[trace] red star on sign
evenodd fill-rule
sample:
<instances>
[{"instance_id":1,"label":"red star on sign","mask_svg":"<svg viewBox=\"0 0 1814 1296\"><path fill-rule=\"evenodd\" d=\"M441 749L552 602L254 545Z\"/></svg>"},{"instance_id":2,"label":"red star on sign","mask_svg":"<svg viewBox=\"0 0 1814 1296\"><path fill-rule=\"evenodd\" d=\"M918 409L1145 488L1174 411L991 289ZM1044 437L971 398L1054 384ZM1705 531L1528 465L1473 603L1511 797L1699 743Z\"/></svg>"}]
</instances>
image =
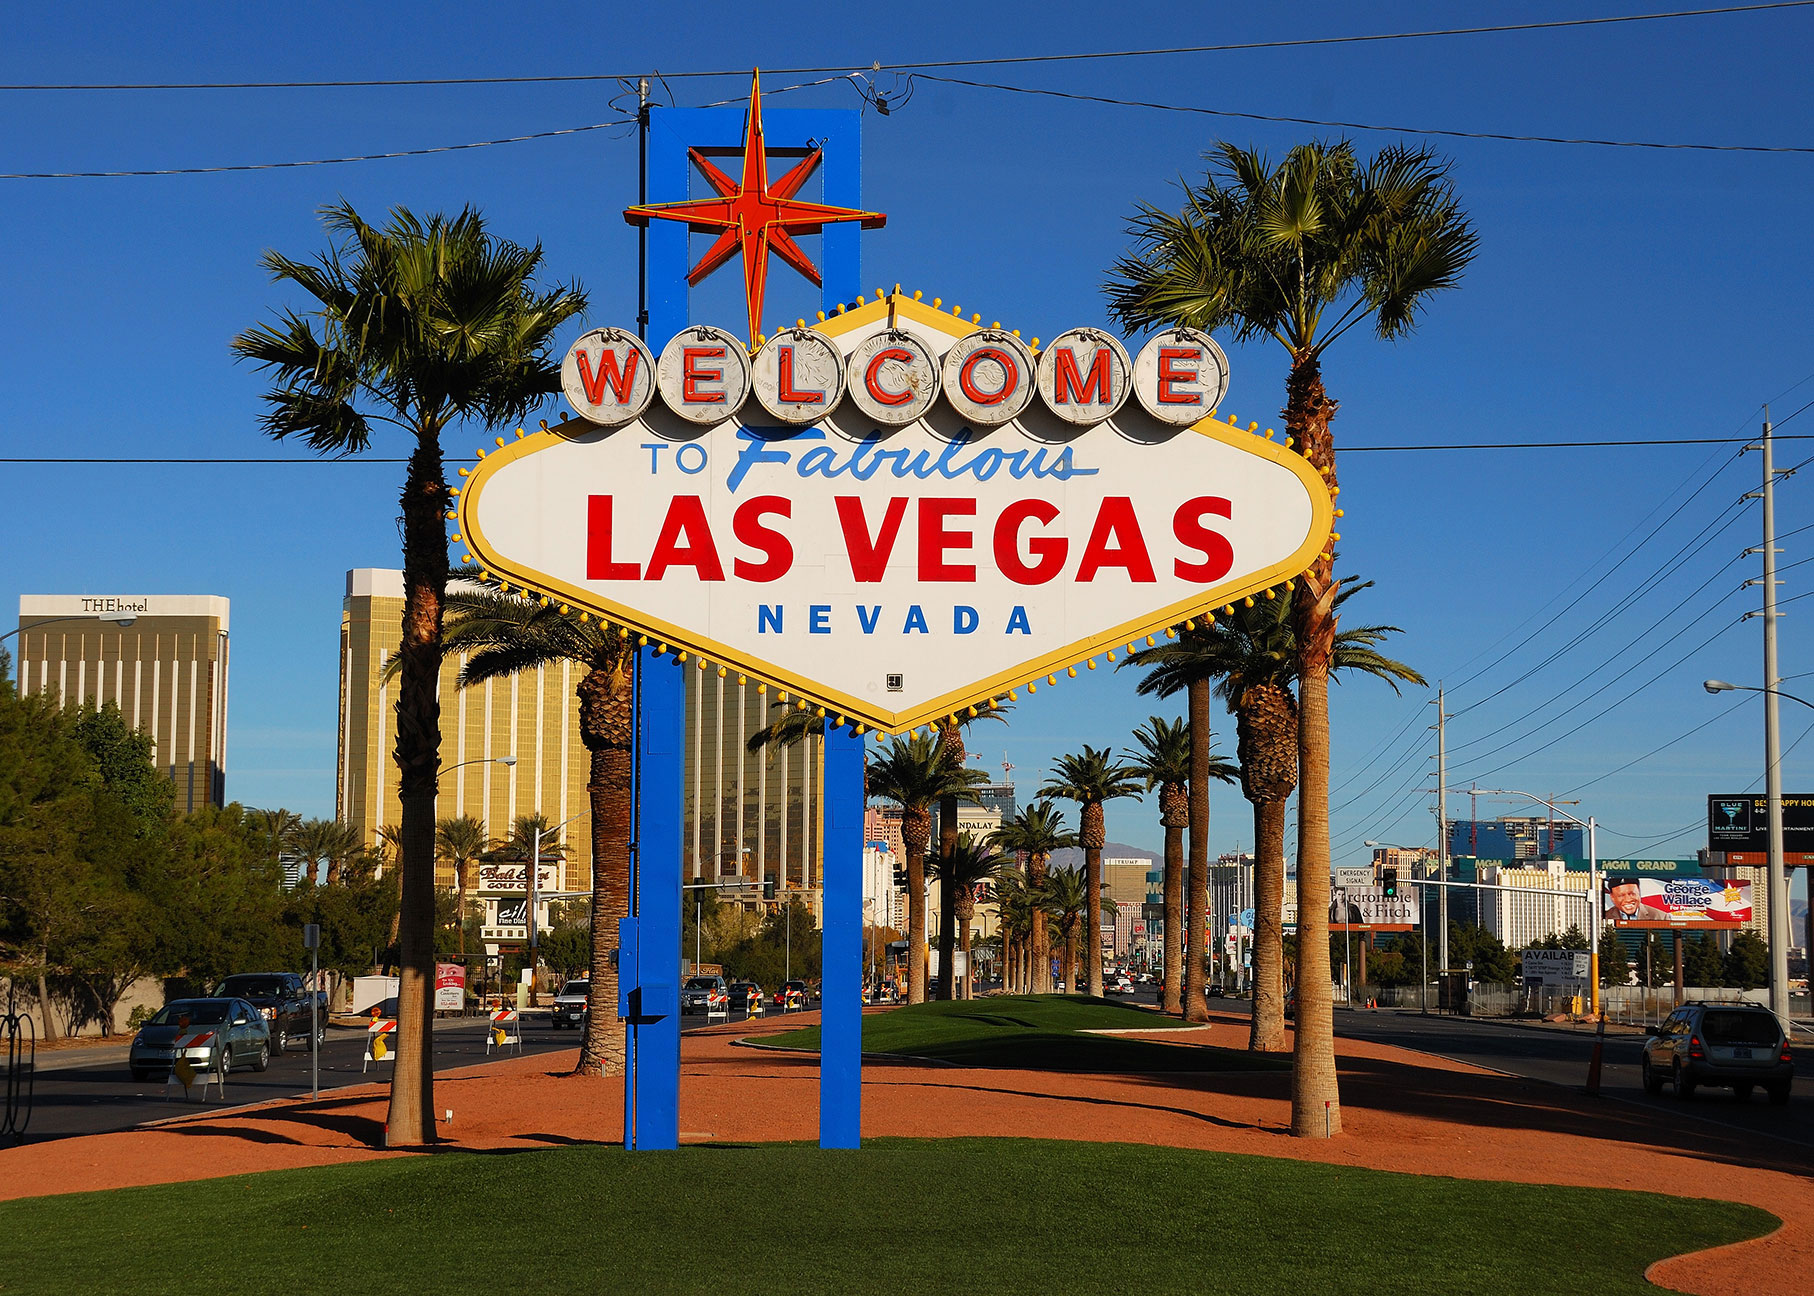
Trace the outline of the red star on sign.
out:
<instances>
[{"instance_id":1,"label":"red star on sign","mask_svg":"<svg viewBox=\"0 0 1814 1296\"><path fill-rule=\"evenodd\" d=\"M718 233L718 237L686 278L690 286L698 283L741 250L743 261L751 340L760 334L770 252L780 257L816 286L822 283L819 271L792 236L815 232L830 223L860 222L863 228L879 228L886 222L885 214L798 200L794 196L821 163L822 150L816 149L771 185L761 123L759 72L754 75L747 119L742 178L736 182L694 148L688 154L719 196L714 198L635 206L623 213L628 223L645 226L650 219L685 221L690 231Z\"/></svg>"}]
</instances>

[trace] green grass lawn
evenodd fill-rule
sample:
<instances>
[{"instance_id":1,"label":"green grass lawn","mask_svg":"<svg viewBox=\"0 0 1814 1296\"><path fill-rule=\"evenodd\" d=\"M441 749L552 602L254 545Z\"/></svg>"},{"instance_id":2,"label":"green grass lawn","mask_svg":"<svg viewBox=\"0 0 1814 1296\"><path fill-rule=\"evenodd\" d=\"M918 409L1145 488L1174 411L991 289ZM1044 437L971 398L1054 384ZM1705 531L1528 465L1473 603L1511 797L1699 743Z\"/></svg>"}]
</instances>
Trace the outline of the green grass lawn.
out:
<instances>
[{"instance_id":1,"label":"green grass lawn","mask_svg":"<svg viewBox=\"0 0 1814 1296\"><path fill-rule=\"evenodd\" d=\"M262 1291L339 1296L490 1290L531 1293L859 1296L876 1294L1212 1294L1429 1292L1575 1296L1655 1293L1641 1278L1646 1265L1662 1256L1757 1236L1775 1225L1772 1217L1751 1207L1634 1193L1462 1181L1168 1148L1023 1140L876 1141L853 1153L796 1145L689 1147L671 1154L586 1146L507 1154L455 1153L0 1204L0 1292L21 1293L170 1293Z\"/></svg>"},{"instance_id":2,"label":"green grass lawn","mask_svg":"<svg viewBox=\"0 0 1814 1296\"><path fill-rule=\"evenodd\" d=\"M1286 1059L1250 1054L1243 1049L1185 1048L1151 1041L1082 1033L1099 1030L1164 1030L1184 1027L1179 1020L1113 1001L1075 996L1002 996L968 1001L932 1002L864 1016L863 1045L865 1052L929 1058L970 1066L1083 1071L1111 1073L1289 1069ZM766 1038L763 1043L817 1051L820 1043L817 1026Z\"/></svg>"}]
</instances>

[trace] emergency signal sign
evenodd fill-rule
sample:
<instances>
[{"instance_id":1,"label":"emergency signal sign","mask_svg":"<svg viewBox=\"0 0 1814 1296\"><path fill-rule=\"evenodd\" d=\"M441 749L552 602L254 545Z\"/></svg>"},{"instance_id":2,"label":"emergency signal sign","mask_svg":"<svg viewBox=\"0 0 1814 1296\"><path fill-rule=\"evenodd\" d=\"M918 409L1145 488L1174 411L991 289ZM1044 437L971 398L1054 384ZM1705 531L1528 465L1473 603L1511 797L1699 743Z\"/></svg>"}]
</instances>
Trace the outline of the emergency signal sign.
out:
<instances>
[{"instance_id":1,"label":"emergency signal sign","mask_svg":"<svg viewBox=\"0 0 1814 1296\"><path fill-rule=\"evenodd\" d=\"M461 488L458 522L468 561L490 575L715 667L749 676L862 724L899 732L1020 686L1041 687L1064 670L1296 577L1329 541L1333 510L1326 483L1297 453L1211 416L1227 387L1226 363L1208 337L1185 329L1161 333L1135 356L1099 330L1073 329L1039 352L1011 332L981 328L896 293L808 328L781 331L750 356L740 340L715 327L689 326L655 353L628 332L600 329L581 337L566 357L567 396L586 415L486 454Z\"/></svg>"}]
</instances>

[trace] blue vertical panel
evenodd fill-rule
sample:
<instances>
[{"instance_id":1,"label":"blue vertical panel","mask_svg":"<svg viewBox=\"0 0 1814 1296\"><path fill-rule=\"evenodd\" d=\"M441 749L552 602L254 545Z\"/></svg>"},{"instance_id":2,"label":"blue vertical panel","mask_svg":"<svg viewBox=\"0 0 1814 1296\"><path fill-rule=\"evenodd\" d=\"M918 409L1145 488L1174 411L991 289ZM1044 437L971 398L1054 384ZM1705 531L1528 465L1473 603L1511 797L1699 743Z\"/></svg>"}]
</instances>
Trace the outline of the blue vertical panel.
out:
<instances>
[{"instance_id":1,"label":"blue vertical panel","mask_svg":"<svg viewBox=\"0 0 1814 1296\"><path fill-rule=\"evenodd\" d=\"M824 742L824 814L821 1073L820 1080L820 1146L826 1148L859 1147L861 1107L862 858L863 836L864 743L848 726L827 729Z\"/></svg>"},{"instance_id":2,"label":"blue vertical panel","mask_svg":"<svg viewBox=\"0 0 1814 1296\"><path fill-rule=\"evenodd\" d=\"M657 656L647 647L638 653L637 669L639 676L637 826L636 830L639 1000L636 1004L637 1068L635 1075L635 1148L672 1149L679 1145L680 1022L678 965L681 936L681 903L684 719L684 676L672 656Z\"/></svg>"}]
</instances>

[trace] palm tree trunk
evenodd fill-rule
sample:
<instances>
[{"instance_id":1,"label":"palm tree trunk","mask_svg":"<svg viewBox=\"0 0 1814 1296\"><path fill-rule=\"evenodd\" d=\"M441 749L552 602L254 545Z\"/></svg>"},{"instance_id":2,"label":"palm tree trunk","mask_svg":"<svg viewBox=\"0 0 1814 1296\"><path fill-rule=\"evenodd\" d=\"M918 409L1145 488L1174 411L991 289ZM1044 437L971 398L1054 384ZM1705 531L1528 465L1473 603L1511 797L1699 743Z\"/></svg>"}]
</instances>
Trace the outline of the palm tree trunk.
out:
<instances>
[{"instance_id":1,"label":"palm tree trunk","mask_svg":"<svg viewBox=\"0 0 1814 1296\"><path fill-rule=\"evenodd\" d=\"M908 900L908 1004L925 1003L927 949L925 892L925 860L928 832L926 826L916 826L917 830L910 834L907 829L916 812L909 810L903 817L903 844L907 856ZM927 815L922 807L917 814L922 822Z\"/></svg>"},{"instance_id":2,"label":"palm tree trunk","mask_svg":"<svg viewBox=\"0 0 1814 1296\"><path fill-rule=\"evenodd\" d=\"M1068 993L1077 993L1075 974L1075 928L1062 929L1061 977Z\"/></svg>"},{"instance_id":3,"label":"palm tree trunk","mask_svg":"<svg viewBox=\"0 0 1814 1296\"><path fill-rule=\"evenodd\" d=\"M581 735L592 754L588 788L593 830L591 921L591 967L586 1031L574 1075L622 1075L626 1057L626 1029L618 1015L619 975L614 953L618 945L619 922L629 913L629 849L632 791L632 692L629 672L621 655L609 667L596 663L580 681Z\"/></svg>"},{"instance_id":4,"label":"palm tree trunk","mask_svg":"<svg viewBox=\"0 0 1814 1296\"><path fill-rule=\"evenodd\" d=\"M1030 916L1031 993L1050 994L1052 989L1050 939L1047 913L1035 903ZM1029 856L1028 867L1029 886L1037 890L1044 885L1047 874L1047 857L1036 853Z\"/></svg>"},{"instance_id":5,"label":"palm tree trunk","mask_svg":"<svg viewBox=\"0 0 1814 1296\"><path fill-rule=\"evenodd\" d=\"M48 947L41 947L39 965L36 979L40 1020L40 1034L45 1041L55 1041L60 1035L54 1016L45 970L48 965Z\"/></svg>"},{"instance_id":6,"label":"palm tree trunk","mask_svg":"<svg viewBox=\"0 0 1814 1296\"><path fill-rule=\"evenodd\" d=\"M435 1141L432 1056L432 990L434 974L434 834L440 736L437 685L441 661L440 640L447 573L447 541L443 522L448 500L436 427L420 429L403 494L405 588L395 754L400 784L399 913L400 971L398 998L398 1048L386 1124L386 1147L420 1146Z\"/></svg>"},{"instance_id":7,"label":"palm tree trunk","mask_svg":"<svg viewBox=\"0 0 1814 1296\"><path fill-rule=\"evenodd\" d=\"M1287 802L1280 800L1254 802L1255 844L1255 934L1253 952L1253 1006L1249 1050L1274 1053L1284 1048L1282 914L1285 868L1283 837L1286 819Z\"/></svg>"},{"instance_id":8,"label":"palm tree trunk","mask_svg":"<svg viewBox=\"0 0 1814 1296\"><path fill-rule=\"evenodd\" d=\"M457 896L458 951L463 957L465 950L469 861L463 858L455 860Z\"/></svg>"},{"instance_id":9,"label":"palm tree trunk","mask_svg":"<svg viewBox=\"0 0 1814 1296\"><path fill-rule=\"evenodd\" d=\"M1098 998L1104 997L1104 982L1100 943L1102 904L1101 895L1102 847L1085 848L1086 884L1088 890L1085 917L1086 926L1080 953L1089 994ZM1082 817L1088 819L1093 816L1096 823L1095 840L1101 840L1103 808L1099 801L1085 804Z\"/></svg>"},{"instance_id":10,"label":"palm tree trunk","mask_svg":"<svg viewBox=\"0 0 1814 1296\"><path fill-rule=\"evenodd\" d=\"M957 998L970 999L970 967L971 933L968 920L959 920L958 946L965 970L964 974L963 991Z\"/></svg>"},{"instance_id":11,"label":"palm tree trunk","mask_svg":"<svg viewBox=\"0 0 1814 1296\"><path fill-rule=\"evenodd\" d=\"M1182 997L1180 978L1185 961L1182 947L1183 919L1184 828L1168 826L1165 831L1164 862L1164 935L1163 956L1164 978L1162 1010L1168 1014L1177 1014L1181 1011Z\"/></svg>"},{"instance_id":12,"label":"palm tree trunk","mask_svg":"<svg viewBox=\"0 0 1814 1296\"><path fill-rule=\"evenodd\" d=\"M1333 1000L1328 939L1331 863L1328 815L1330 738L1328 704L1329 669L1336 627L1333 606L1336 591L1332 540L1309 570L1297 579L1293 602L1300 688L1298 827L1298 933L1297 1004L1292 1091L1292 1134L1301 1137L1328 1137L1343 1131L1333 1041ZM1334 486L1334 453L1327 427L1335 408L1324 391L1315 354L1298 357L1288 378L1286 424L1306 459Z\"/></svg>"},{"instance_id":13,"label":"palm tree trunk","mask_svg":"<svg viewBox=\"0 0 1814 1296\"><path fill-rule=\"evenodd\" d=\"M1189 821L1189 877L1187 946L1182 973L1182 1011L1186 1021L1207 1022L1209 1015L1205 982L1209 947L1207 897L1209 874L1208 846L1209 824L1210 716L1211 683L1207 678L1192 680L1187 690L1191 743L1191 765Z\"/></svg>"}]
</instances>

